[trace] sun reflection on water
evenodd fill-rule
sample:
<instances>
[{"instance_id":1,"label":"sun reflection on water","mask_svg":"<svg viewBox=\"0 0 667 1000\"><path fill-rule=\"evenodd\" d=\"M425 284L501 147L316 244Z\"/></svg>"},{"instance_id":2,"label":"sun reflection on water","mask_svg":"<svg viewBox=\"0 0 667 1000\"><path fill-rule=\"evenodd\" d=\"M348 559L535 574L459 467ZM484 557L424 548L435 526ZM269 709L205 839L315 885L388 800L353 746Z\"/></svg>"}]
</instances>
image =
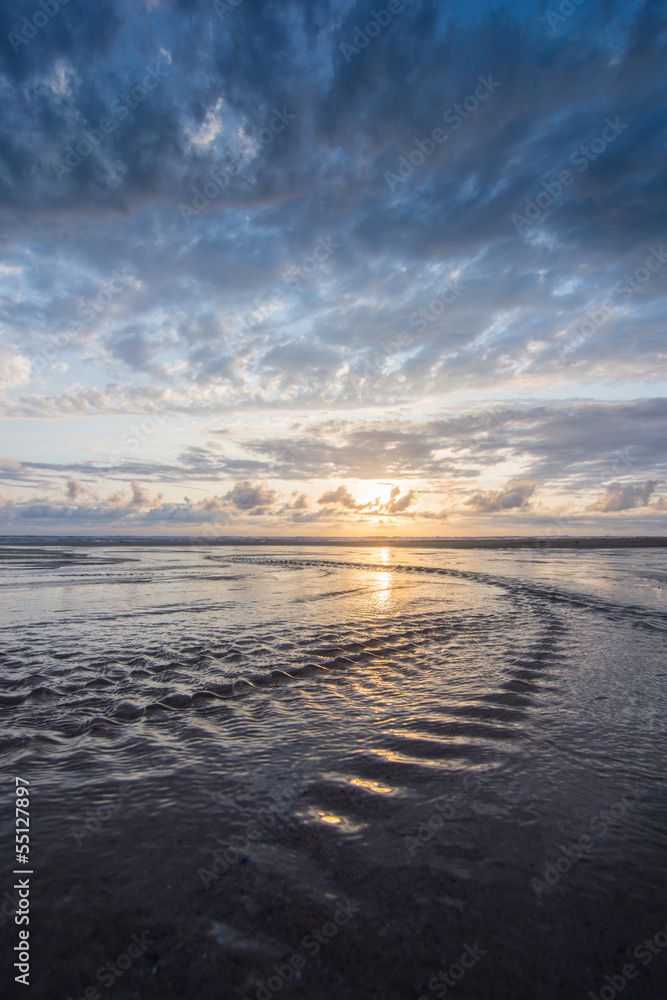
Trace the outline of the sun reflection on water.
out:
<instances>
[{"instance_id":1,"label":"sun reflection on water","mask_svg":"<svg viewBox=\"0 0 667 1000\"><path fill-rule=\"evenodd\" d=\"M384 610L390 601L393 581L393 574L388 570L379 570L374 575L373 579L375 590L374 595L376 606L378 610ZM383 548L380 552L380 558L383 564L387 564L389 559L390 551L388 548Z\"/></svg>"}]
</instances>

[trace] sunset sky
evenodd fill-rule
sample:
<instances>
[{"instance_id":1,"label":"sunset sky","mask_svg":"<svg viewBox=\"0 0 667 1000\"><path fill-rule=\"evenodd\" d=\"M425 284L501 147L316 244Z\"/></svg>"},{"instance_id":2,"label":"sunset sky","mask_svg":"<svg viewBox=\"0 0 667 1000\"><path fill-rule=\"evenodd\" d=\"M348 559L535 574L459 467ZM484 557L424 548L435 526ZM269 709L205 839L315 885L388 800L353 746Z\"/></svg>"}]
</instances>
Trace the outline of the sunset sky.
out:
<instances>
[{"instance_id":1,"label":"sunset sky","mask_svg":"<svg viewBox=\"0 0 667 1000\"><path fill-rule=\"evenodd\" d=\"M286 0L144 1L22 0L2 8L1 22L0 267L1 532L6 534L339 535L667 534L666 170L667 8L663 2L600 0L537 2Z\"/></svg>"}]
</instances>

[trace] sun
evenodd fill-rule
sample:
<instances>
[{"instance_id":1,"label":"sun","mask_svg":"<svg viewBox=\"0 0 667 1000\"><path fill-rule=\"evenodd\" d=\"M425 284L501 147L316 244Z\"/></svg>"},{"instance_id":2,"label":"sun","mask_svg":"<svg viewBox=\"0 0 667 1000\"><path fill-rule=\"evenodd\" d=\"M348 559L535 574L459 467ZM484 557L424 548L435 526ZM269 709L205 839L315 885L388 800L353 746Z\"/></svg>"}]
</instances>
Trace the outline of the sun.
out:
<instances>
[{"instance_id":1,"label":"sun","mask_svg":"<svg viewBox=\"0 0 667 1000\"><path fill-rule=\"evenodd\" d=\"M381 505L389 501L392 487L401 486L400 482L378 481L363 481L353 487L352 491L359 504L374 503L377 499Z\"/></svg>"}]
</instances>

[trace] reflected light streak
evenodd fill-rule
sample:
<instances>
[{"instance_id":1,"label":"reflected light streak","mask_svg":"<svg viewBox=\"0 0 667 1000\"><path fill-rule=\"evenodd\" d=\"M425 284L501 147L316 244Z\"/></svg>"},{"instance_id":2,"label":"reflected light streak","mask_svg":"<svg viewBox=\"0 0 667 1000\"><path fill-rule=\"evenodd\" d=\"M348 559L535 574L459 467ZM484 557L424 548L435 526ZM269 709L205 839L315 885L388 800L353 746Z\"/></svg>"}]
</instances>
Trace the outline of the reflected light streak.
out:
<instances>
[{"instance_id":1,"label":"reflected light streak","mask_svg":"<svg viewBox=\"0 0 667 1000\"><path fill-rule=\"evenodd\" d=\"M391 572L387 571L380 571L374 574L374 581L376 589L374 595L375 601L378 609L382 610L386 608L391 596L393 576Z\"/></svg>"}]
</instances>

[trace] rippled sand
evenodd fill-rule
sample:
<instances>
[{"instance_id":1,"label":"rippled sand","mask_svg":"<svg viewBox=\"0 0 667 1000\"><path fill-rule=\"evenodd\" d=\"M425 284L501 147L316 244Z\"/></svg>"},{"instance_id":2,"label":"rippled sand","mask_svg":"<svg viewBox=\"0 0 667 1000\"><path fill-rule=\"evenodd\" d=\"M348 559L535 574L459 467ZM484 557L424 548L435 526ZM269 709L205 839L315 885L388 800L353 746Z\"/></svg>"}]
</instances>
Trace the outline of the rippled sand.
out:
<instances>
[{"instance_id":1,"label":"rippled sand","mask_svg":"<svg viewBox=\"0 0 667 1000\"><path fill-rule=\"evenodd\" d=\"M132 547L13 546L0 549L3 628L0 634L0 742L7 779L18 773L31 781L33 997L80 997L89 986L112 998L416 998L557 998L597 995L630 961L638 973L621 991L625 999L662 1000L667 993L667 950L644 963L633 951L667 925L665 653L667 557L660 549L572 552L431 551L423 549ZM15 927L4 915L1 977L10 984ZM14 830L3 797L2 857L12 863ZM113 963L133 946L133 934L144 943L126 971Z\"/></svg>"}]
</instances>

